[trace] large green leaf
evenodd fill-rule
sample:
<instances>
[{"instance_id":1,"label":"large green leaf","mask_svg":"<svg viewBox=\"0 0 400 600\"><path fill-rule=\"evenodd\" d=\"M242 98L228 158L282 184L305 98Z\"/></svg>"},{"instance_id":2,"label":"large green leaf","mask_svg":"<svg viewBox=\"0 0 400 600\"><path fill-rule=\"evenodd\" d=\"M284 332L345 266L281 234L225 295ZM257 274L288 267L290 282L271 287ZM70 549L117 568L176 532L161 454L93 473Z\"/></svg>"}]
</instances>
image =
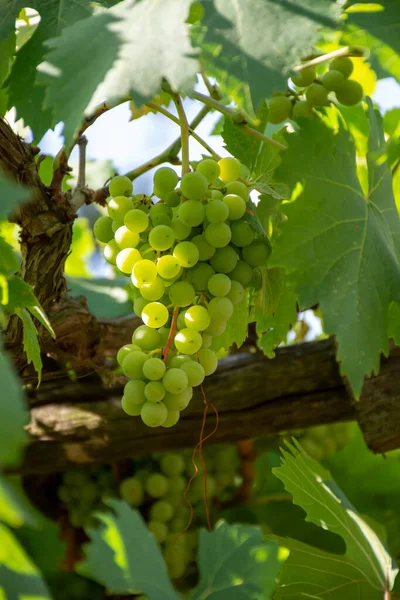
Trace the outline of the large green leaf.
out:
<instances>
[{"instance_id":1,"label":"large green leaf","mask_svg":"<svg viewBox=\"0 0 400 600\"><path fill-rule=\"evenodd\" d=\"M310 53L322 27L337 28L340 11L339 3L322 0L277 1L273 0L242 0L235 2L228 0L204 0L205 16L203 20L206 29L202 43L202 57L208 72L215 76L226 92L249 111L253 105L256 110L260 102L266 97L270 96L274 90L281 91L285 90L288 73L300 58Z\"/></svg>"},{"instance_id":2,"label":"large green leaf","mask_svg":"<svg viewBox=\"0 0 400 600\"><path fill-rule=\"evenodd\" d=\"M261 598L269 598L275 584L275 579L280 567L280 563L278 559L278 548L275 543L265 542L260 528L222 523L211 533L201 529L200 538L198 563L199 569L199 582L191 596L191 600L261 600Z\"/></svg>"},{"instance_id":3,"label":"large green leaf","mask_svg":"<svg viewBox=\"0 0 400 600\"><path fill-rule=\"evenodd\" d=\"M282 164L276 174L293 188L299 181L304 186L297 199L286 205L287 222L283 225L270 259L270 264L287 268L291 283L296 287L302 308L308 308L318 303L324 316L324 329L329 334L336 334L338 341L338 355L343 373L347 375L354 392L358 397L362 388L364 375L379 371L380 352L388 353L388 311L391 300L400 302L400 264L399 260L400 224L393 196L391 172L386 162L378 165L373 158L385 146L381 118L369 102L368 115L370 127L368 164L369 194L364 196L357 176L354 143L348 132L340 125L336 134L322 121L306 121L298 133L286 136L289 148L282 156Z\"/></svg>"},{"instance_id":4,"label":"large green leaf","mask_svg":"<svg viewBox=\"0 0 400 600\"><path fill-rule=\"evenodd\" d=\"M112 318L132 313L132 304L129 300L129 296L125 287L127 283L126 279L121 277L114 280L102 279L95 279L72 277L68 277L67 280L69 293L73 296L83 295L86 297L90 311L98 318Z\"/></svg>"},{"instance_id":5,"label":"large green leaf","mask_svg":"<svg viewBox=\"0 0 400 600\"><path fill-rule=\"evenodd\" d=\"M212 350L218 350L222 348L230 348L234 343L238 348L242 345L247 337L248 333L249 307L249 299L248 294L245 294L241 302L234 305L232 317L228 320L226 329L225 329L224 333L218 336L214 337L211 346Z\"/></svg>"},{"instance_id":6,"label":"large green leaf","mask_svg":"<svg viewBox=\"0 0 400 600\"><path fill-rule=\"evenodd\" d=\"M87 108L106 99L114 100L131 94L137 106L148 100L159 92L162 78L166 78L173 87L188 91L193 85L198 66L195 56L196 52L190 45L188 28L185 22L189 10L190 0L165 0L161 3L156 0L123 0L114 7L82 20L63 30L62 35L48 43L51 49L45 57L45 61L40 67L40 82L46 86L45 106L54 112L54 123L61 120L65 123L64 134L67 144L71 141ZM82 56L90 56L91 60L82 61Z\"/></svg>"},{"instance_id":7,"label":"large green leaf","mask_svg":"<svg viewBox=\"0 0 400 600\"><path fill-rule=\"evenodd\" d=\"M179 597L172 586L159 548L153 536L147 529L139 513L131 508L124 502L117 500L108 500L107 504L115 511L115 516L111 513L98 513L100 527L87 531L91 541L85 547L86 561L79 566L79 572L91 578L105 586L109 592L121 594L143 593L152 600L178 600Z\"/></svg>"},{"instance_id":8,"label":"large green leaf","mask_svg":"<svg viewBox=\"0 0 400 600\"><path fill-rule=\"evenodd\" d=\"M23 525L37 526L38 520L35 511L26 496L22 488L19 478L15 477L6 477L0 474L0 521L1 521L13 527L20 527Z\"/></svg>"},{"instance_id":9,"label":"large green leaf","mask_svg":"<svg viewBox=\"0 0 400 600\"><path fill-rule=\"evenodd\" d=\"M302 507L306 511L308 521L325 528L343 538L346 545L346 552L342 555L328 553L294 540L277 539L280 543L288 548L291 552L281 571L279 586L274 596L277 600L285 598L314 597L328 596L333 600L347 598L361 598L365 600L382 600L386 592L392 589L394 580L398 570L378 537L360 517L331 478L330 474L302 451L300 445L294 446L287 444L289 450L283 450L282 466L274 470L274 474L284 483L286 490L292 494L294 503Z\"/></svg>"},{"instance_id":10,"label":"large green leaf","mask_svg":"<svg viewBox=\"0 0 400 600\"><path fill-rule=\"evenodd\" d=\"M39 572L36 567L17 540L8 528L0 523L0 597L11 600L21 598L31 598L37 600L51 600L47 587Z\"/></svg>"},{"instance_id":11,"label":"large green leaf","mask_svg":"<svg viewBox=\"0 0 400 600\"><path fill-rule=\"evenodd\" d=\"M22 450L26 441L26 436L24 428L28 421L28 414L25 408L22 387L13 370L10 362L6 356L0 345L0 378L3 389L8 392L0 394L0 467L17 464L21 457Z\"/></svg>"}]
</instances>

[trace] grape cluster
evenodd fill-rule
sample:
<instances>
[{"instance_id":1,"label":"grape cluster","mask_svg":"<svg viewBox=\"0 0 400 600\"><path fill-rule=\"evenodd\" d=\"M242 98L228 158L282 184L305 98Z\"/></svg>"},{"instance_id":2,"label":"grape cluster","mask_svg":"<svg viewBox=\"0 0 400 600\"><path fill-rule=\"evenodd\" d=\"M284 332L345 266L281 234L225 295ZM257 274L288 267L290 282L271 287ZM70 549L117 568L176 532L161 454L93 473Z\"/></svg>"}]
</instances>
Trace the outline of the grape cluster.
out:
<instances>
[{"instance_id":1,"label":"grape cluster","mask_svg":"<svg viewBox=\"0 0 400 600\"><path fill-rule=\"evenodd\" d=\"M338 423L330 425L321 425L307 429L299 438L300 443L305 451L315 460L320 461L325 460L347 445L351 438L352 431L351 424L347 423Z\"/></svg>"},{"instance_id":2,"label":"grape cluster","mask_svg":"<svg viewBox=\"0 0 400 600\"><path fill-rule=\"evenodd\" d=\"M70 523L74 527L80 528L86 526L91 523L91 514L97 510L104 510L105 506L102 502L103 498L116 496L116 488L113 475L110 469L104 466L100 467L94 467L83 470L74 470L68 471L63 474L61 484L58 488L58 496L67 509Z\"/></svg>"},{"instance_id":3,"label":"grape cluster","mask_svg":"<svg viewBox=\"0 0 400 600\"><path fill-rule=\"evenodd\" d=\"M354 67L352 60L348 57L334 58L330 63L328 71L318 77L314 66L308 67L292 76L291 81L298 88L302 88L302 94L289 91L287 95L283 94L278 94L272 97L268 104L269 112L269 121L274 124L278 124L290 118L307 117L312 114L312 109L329 105L330 101L329 94L333 92L338 102L345 106L352 106L360 102L363 97L363 88L359 82L349 78L353 71Z\"/></svg>"},{"instance_id":4,"label":"grape cluster","mask_svg":"<svg viewBox=\"0 0 400 600\"><path fill-rule=\"evenodd\" d=\"M133 334L132 342L119 350L117 360L123 372L130 380L125 387L121 405L128 415L139 416L148 427L172 427L179 420L180 412L188 406L195 386L201 385L205 377L216 370L218 361L215 352L210 348L214 337L223 334L237 304L243 299L253 279L255 268L266 263L270 248L246 219L249 196L248 186L241 178L244 169L236 158L223 158L219 162L206 157L196 165L196 170L185 174L181 180L173 169L162 166L154 175L154 195L160 200L156 202L142 195L134 195L131 181L123 176L115 177L109 184L108 216L102 216L95 223L94 230L98 240L105 244L103 256L129 278L134 294L134 311L144 322Z\"/></svg>"},{"instance_id":5,"label":"grape cluster","mask_svg":"<svg viewBox=\"0 0 400 600\"><path fill-rule=\"evenodd\" d=\"M187 496L194 509L194 520L192 528L176 539L184 530L190 517L190 510L184 499L184 493L193 471L191 452L154 455L147 464L135 469L135 474L123 480L120 486L120 495L129 505L140 510L147 521L148 527L160 544L171 578L178 579L183 577L195 559L199 527L206 524L204 501L204 477L199 474L193 481ZM204 452L207 469L207 487L211 510L214 504L231 498L241 481L239 474L239 459L235 446L209 448Z\"/></svg>"}]
</instances>

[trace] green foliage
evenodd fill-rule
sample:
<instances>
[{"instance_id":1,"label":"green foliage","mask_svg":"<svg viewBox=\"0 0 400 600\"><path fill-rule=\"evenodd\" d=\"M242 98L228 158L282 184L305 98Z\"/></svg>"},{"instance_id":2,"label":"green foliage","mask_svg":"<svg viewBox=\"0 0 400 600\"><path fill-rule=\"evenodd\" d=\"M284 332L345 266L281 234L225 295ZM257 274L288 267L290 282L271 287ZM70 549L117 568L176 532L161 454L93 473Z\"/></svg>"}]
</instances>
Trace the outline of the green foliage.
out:
<instances>
[{"instance_id":1,"label":"green foliage","mask_svg":"<svg viewBox=\"0 0 400 600\"><path fill-rule=\"evenodd\" d=\"M322 121L307 122L297 134L287 136L288 148L277 174L293 188L300 181L304 187L296 201L286 205L285 210L288 220L282 227L282 232L276 241L271 258L271 265L284 266L288 269L290 282L295 286L302 309L319 303L323 315L326 333L335 333L339 342L338 355L343 373L347 375L356 396L360 394L364 375L379 371L379 353L388 351L388 310L391 300L400 301L400 265L397 250L400 225L392 191L391 173L387 163L377 164L373 157L384 145L381 118L369 103L368 115L370 128L368 163L369 175L369 193L366 198L361 190L356 171L354 142L341 124L336 133Z\"/></svg>"},{"instance_id":2,"label":"green foliage","mask_svg":"<svg viewBox=\"0 0 400 600\"><path fill-rule=\"evenodd\" d=\"M132 306L126 288L126 280L119 278L113 280L88 278L68 277L67 279L69 292L73 296L77 296L81 295L85 296L91 313L98 318L112 318L129 314L132 310Z\"/></svg>"},{"instance_id":3,"label":"green foliage","mask_svg":"<svg viewBox=\"0 0 400 600\"><path fill-rule=\"evenodd\" d=\"M316 589L335 598L343 598L343 592L353 599L357 594L360 598L379 599L387 591L391 590L398 570L378 537L360 517L325 470L303 452L300 445L295 446L287 444L288 449L283 451L282 466L274 470L275 475L282 480L286 488L293 496L293 501L306 511L308 521L324 527L342 537L346 545L345 555L334 555L293 540L274 538L291 551L280 575L279 586L273 598L297 598L304 595L313 597Z\"/></svg>"},{"instance_id":4,"label":"green foliage","mask_svg":"<svg viewBox=\"0 0 400 600\"><path fill-rule=\"evenodd\" d=\"M12 527L20 527L23 525L36 526L38 521L36 514L25 495L17 478L11 477L0 476L0 521L1 521Z\"/></svg>"},{"instance_id":5,"label":"green foliage","mask_svg":"<svg viewBox=\"0 0 400 600\"><path fill-rule=\"evenodd\" d=\"M0 345L0 376L4 390L7 390L7 394L0 394L0 466L4 467L18 463L22 455L22 450L27 438L24 429L28 419L28 416L25 408L24 397L20 382L14 373L10 361Z\"/></svg>"}]
</instances>

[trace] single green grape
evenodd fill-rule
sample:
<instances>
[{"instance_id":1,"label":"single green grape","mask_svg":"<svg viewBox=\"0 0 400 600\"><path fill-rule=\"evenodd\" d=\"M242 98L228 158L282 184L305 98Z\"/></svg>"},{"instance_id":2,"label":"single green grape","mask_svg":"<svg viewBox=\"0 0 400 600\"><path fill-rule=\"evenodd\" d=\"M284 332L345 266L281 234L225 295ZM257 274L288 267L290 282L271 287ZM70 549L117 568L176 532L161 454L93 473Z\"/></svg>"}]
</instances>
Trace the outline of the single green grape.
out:
<instances>
[{"instance_id":1,"label":"single green grape","mask_svg":"<svg viewBox=\"0 0 400 600\"><path fill-rule=\"evenodd\" d=\"M213 200L208 203L205 209L205 213L208 221L211 223L217 223L226 221L228 218L230 213L228 204L223 202L219 200Z\"/></svg>"},{"instance_id":2,"label":"single green grape","mask_svg":"<svg viewBox=\"0 0 400 600\"><path fill-rule=\"evenodd\" d=\"M231 239L231 229L227 223L212 223L206 227L204 234L207 242L212 246L216 248L222 248L228 245Z\"/></svg>"},{"instance_id":3,"label":"single green grape","mask_svg":"<svg viewBox=\"0 0 400 600\"><path fill-rule=\"evenodd\" d=\"M252 279L253 273L252 267L245 261L239 260L236 265L234 269L229 273L230 278L237 281L242 284L244 288L248 287Z\"/></svg>"},{"instance_id":4,"label":"single green grape","mask_svg":"<svg viewBox=\"0 0 400 600\"><path fill-rule=\"evenodd\" d=\"M352 106L358 104L362 100L364 93L362 85L358 82L353 80L346 80L340 88L340 89L335 92L338 101L345 106Z\"/></svg>"},{"instance_id":5,"label":"single green grape","mask_svg":"<svg viewBox=\"0 0 400 600\"><path fill-rule=\"evenodd\" d=\"M142 259L140 252L135 248L125 248L119 252L116 258L116 265L123 273L127 274L131 274L134 265Z\"/></svg>"},{"instance_id":6,"label":"single green grape","mask_svg":"<svg viewBox=\"0 0 400 600\"><path fill-rule=\"evenodd\" d=\"M188 355L194 354L199 351L202 345L202 338L199 332L192 329L185 328L180 331L175 335L174 342L176 347L178 351Z\"/></svg>"},{"instance_id":7,"label":"single green grape","mask_svg":"<svg viewBox=\"0 0 400 600\"><path fill-rule=\"evenodd\" d=\"M228 207L229 211L229 220L237 220L241 218L244 214L246 210L246 203L240 195L234 194L228 194L224 196L223 201Z\"/></svg>"},{"instance_id":8,"label":"single green grape","mask_svg":"<svg viewBox=\"0 0 400 600\"><path fill-rule=\"evenodd\" d=\"M142 404L147 400L144 393L146 383L140 379L134 380L136 379L132 379L125 384L124 392L124 396L131 402L135 404Z\"/></svg>"},{"instance_id":9,"label":"single green grape","mask_svg":"<svg viewBox=\"0 0 400 600\"><path fill-rule=\"evenodd\" d=\"M187 388L188 384L188 379L186 373L180 368L171 368L166 371L163 377L163 385L166 391L172 394L178 394L183 392Z\"/></svg>"},{"instance_id":10,"label":"single green grape","mask_svg":"<svg viewBox=\"0 0 400 600\"><path fill-rule=\"evenodd\" d=\"M161 544L167 539L168 533L168 529L164 522L162 523L158 521L152 520L148 522L148 528L153 534L156 540Z\"/></svg>"},{"instance_id":11,"label":"single green grape","mask_svg":"<svg viewBox=\"0 0 400 600\"><path fill-rule=\"evenodd\" d=\"M207 310L209 314L212 319L229 320L233 313L233 304L228 298L224 297L215 297L210 300Z\"/></svg>"},{"instance_id":12,"label":"single green grape","mask_svg":"<svg viewBox=\"0 0 400 600\"><path fill-rule=\"evenodd\" d=\"M159 201L161 202L157 202L152 205L149 212L149 216L153 223L154 225L154 219L158 216L162 216L160 215L166 216L170 218L172 218L173 214L172 210L168 205L163 202Z\"/></svg>"},{"instance_id":13,"label":"single green grape","mask_svg":"<svg viewBox=\"0 0 400 600\"><path fill-rule=\"evenodd\" d=\"M165 500L158 500L151 505L149 513L150 519L151 520L161 521L159 522L165 523L171 520L174 514L174 508L170 503Z\"/></svg>"},{"instance_id":14,"label":"single green grape","mask_svg":"<svg viewBox=\"0 0 400 600\"><path fill-rule=\"evenodd\" d=\"M148 352L157 349L161 347L161 341L159 332L156 329L148 327L147 325L141 325L135 329L132 338L132 342L140 347L143 351Z\"/></svg>"},{"instance_id":15,"label":"single green grape","mask_svg":"<svg viewBox=\"0 0 400 600\"><path fill-rule=\"evenodd\" d=\"M208 282L208 289L212 295L220 297L225 296L229 293L231 288L232 280L225 274L219 273L213 275ZM206 327L203 328L206 329Z\"/></svg>"},{"instance_id":16,"label":"single green grape","mask_svg":"<svg viewBox=\"0 0 400 600\"><path fill-rule=\"evenodd\" d=\"M193 395L193 391L192 387L188 386L182 393L178 394L172 394L168 392L166 394L163 401L169 411L176 411L176 410L180 411L185 409L188 405Z\"/></svg>"},{"instance_id":17,"label":"single green grape","mask_svg":"<svg viewBox=\"0 0 400 600\"><path fill-rule=\"evenodd\" d=\"M117 257L120 251L120 249L116 243L114 239L112 239L104 248L103 253L104 257L107 261L108 262L113 265L117 265L116 264Z\"/></svg>"},{"instance_id":18,"label":"single green grape","mask_svg":"<svg viewBox=\"0 0 400 600\"><path fill-rule=\"evenodd\" d=\"M215 353L211 350L202 348L198 353L198 357L199 363L203 366L206 376L210 375L216 371L218 364L218 359Z\"/></svg>"},{"instance_id":19,"label":"single green grape","mask_svg":"<svg viewBox=\"0 0 400 600\"><path fill-rule=\"evenodd\" d=\"M271 252L270 246L265 242L260 240L256 240L249 245L243 248L243 258L247 263L253 267L261 266L265 265Z\"/></svg>"},{"instance_id":20,"label":"single green grape","mask_svg":"<svg viewBox=\"0 0 400 600\"><path fill-rule=\"evenodd\" d=\"M209 201L218 200L222 200L223 198L223 193L219 190L211 190L211 194L210 199ZM234 181L233 183L235 183Z\"/></svg>"},{"instance_id":21,"label":"single green grape","mask_svg":"<svg viewBox=\"0 0 400 600\"><path fill-rule=\"evenodd\" d=\"M227 182L233 181L239 178L241 173L241 165L239 161L235 158L231 157L227 157L219 160L218 163L220 170L220 177L222 181Z\"/></svg>"},{"instance_id":22,"label":"single green grape","mask_svg":"<svg viewBox=\"0 0 400 600\"><path fill-rule=\"evenodd\" d=\"M247 246L253 242L255 235L255 231L247 221L241 219L236 221L230 225L231 229L232 236L231 243L239 247Z\"/></svg>"},{"instance_id":23,"label":"single green grape","mask_svg":"<svg viewBox=\"0 0 400 600\"><path fill-rule=\"evenodd\" d=\"M154 302L161 299L165 292L165 283L160 277L156 277L156 279L150 284L140 286L140 293L142 297L149 301Z\"/></svg>"},{"instance_id":24,"label":"single green grape","mask_svg":"<svg viewBox=\"0 0 400 600\"><path fill-rule=\"evenodd\" d=\"M268 119L270 123L275 124L279 124L286 120L290 117L292 109L292 103L290 99L286 96L281 95L277 95L272 97L268 103Z\"/></svg>"},{"instance_id":25,"label":"single green grape","mask_svg":"<svg viewBox=\"0 0 400 600\"><path fill-rule=\"evenodd\" d=\"M310 66L302 70L291 76L291 79L294 84L299 87L306 87L312 84L316 77L316 70L314 66Z\"/></svg>"},{"instance_id":26,"label":"single green grape","mask_svg":"<svg viewBox=\"0 0 400 600\"><path fill-rule=\"evenodd\" d=\"M117 244L121 249L134 248L139 244L139 234L131 232L127 227L123 225L117 229L114 235L114 238Z\"/></svg>"},{"instance_id":27,"label":"single green grape","mask_svg":"<svg viewBox=\"0 0 400 600\"><path fill-rule=\"evenodd\" d=\"M169 483L168 479L165 475L158 473L151 473L147 478L145 482L145 490L149 496L156 499L161 498L166 495L169 490Z\"/></svg>"},{"instance_id":28,"label":"single green grape","mask_svg":"<svg viewBox=\"0 0 400 600\"><path fill-rule=\"evenodd\" d=\"M230 273L235 267L238 261L238 257L237 252L230 246L226 246L228 247L218 248L213 256L210 261L211 265L216 272L225 273Z\"/></svg>"},{"instance_id":29,"label":"single green grape","mask_svg":"<svg viewBox=\"0 0 400 600\"><path fill-rule=\"evenodd\" d=\"M139 209L132 209L127 212L124 217L124 223L127 228L134 233L139 233L144 232L148 228L149 224L149 218L146 213Z\"/></svg>"},{"instance_id":30,"label":"single green grape","mask_svg":"<svg viewBox=\"0 0 400 600\"><path fill-rule=\"evenodd\" d=\"M191 227L195 227L199 225L204 221L205 215L205 208L203 204L197 200L187 200L181 204L178 211L178 215L182 222Z\"/></svg>"},{"instance_id":31,"label":"single green grape","mask_svg":"<svg viewBox=\"0 0 400 600\"><path fill-rule=\"evenodd\" d=\"M292 114L292 118L295 119L301 117L308 117L312 115L312 112L309 103L305 100L300 100L295 103L293 107Z\"/></svg>"},{"instance_id":32,"label":"single green grape","mask_svg":"<svg viewBox=\"0 0 400 600\"><path fill-rule=\"evenodd\" d=\"M181 198L179 194L174 190L172 190L165 195L164 201L166 205L172 208L177 207L180 203Z\"/></svg>"},{"instance_id":33,"label":"single green grape","mask_svg":"<svg viewBox=\"0 0 400 600\"><path fill-rule=\"evenodd\" d=\"M187 272L187 279L190 284L198 291L206 291L208 288L208 281L215 272L212 266L207 263L203 262L198 264Z\"/></svg>"},{"instance_id":34,"label":"single green grape","mask_svg":"<svg viewBox=\"0 0 400 600\"><path fill-rule=\"evenodd\" d=\"M162 456L160 462L160 467L162 471L166 476L171 477L180 475L183 473L185 466L185 462L183 458L180 454L174 453L169 453Z\"/></svg>"},{"instance_id":35,"label":"single green grape","mask_svg":"<svg viewBox=\"0 0 400 600\"><path fill-rule=\"evenodd\" d=\"M181 191L184 197L188 198L190 200L199 200L205 196L207 192L208 188L208 182L206 178L199 172L196 171L185 174L182 178L181 183Z\"/></svg>"},{"instance_id":36,"label":"single green grape","mask_svg":"<svg viewBox=\"0 0 400 600\"><path fill-rule=\"evenodd\" d=\"M172 228L166 225L157 225L150 231L149 236L149 242L152 247L153 248L158 251L165 251L169 249L174 244L175 238Z\"/></svg>"},{"instance_id":37,"label":"single green grape","mask_svg":"<svg viewBox=\"0 0 400 600\"><path fill-rule=\"evenodd\" d=\"M186 224L182 222L182 220L178 218L176 218L171 221L171 228L173 231L176 240L180 241L184 240L189 237L190 233L191 235L192 228Z\"/></svg>"},{"instance_id":38,"label":"single green grape","mask_svg":"<svg viewBox=\"0 0 400 600\"><path fill-rule=\"evenodd\" d=\"M193 267L197 263L199 259L199 251L196 245L191 242L184 241L178 243L175 247L173 251L173 255L176 259L180 266L187 268Z\"/></svg>"},{"instance_id":39,"label":"single green grape","mask_svg":"<svg viewBox=\"0 0 400 600\"><path fill-rule=\"evenodd\" d=\"M124 394L121 400L121 407L124 412L130 416L139 416L141 413L142 407L143 405L139 403L133 402L131 398L127 398Z\"/></svg>"},{"instance_id":40,"label":"single green grape","mask_svg":"<svg viewBox=\"0 0 400 600\"><path fill-rule=\"evenodd\" d=\"M215 247L211 246L207 241L203 233L195 236L191 240L191 242L196 245L199 251L199 261L206 261L210 259L214 254L216 250Z\"/></svg>"},{"instance_id":41,"label":"single green grape","mask_svg":"<svg viewBox=\"0 0 400 600\"><path fill-rule=\"evenodd\" d=\"M113 221L111 217L105 216L100 216L96 221L93 228L96 239L101 242L106 244L111 241L114 237L114 233L112 227Z\"/></svg>"},{"instance_id":42,"label":"single green grape","mask_svg":"<svg viewBox=\"0 0 400 600\"><path fill-rule=\"evenodd\" d=\"M338 91L345 81L345 78L342 72L335 70L329 70L320 77L321 83L327 90L332 91Z\"/></svg>"},{"instance_id":43,"label":"single green grape","mask_svg":"<svg viewBox=\"0 0 400 600\"><path fill-rule=\"evenodd\" d=\"M162 382L158 381L150 381L145 385L144 394L148 402L153 403L158 403L164 398L166 390Z\"/></svg>"},{"instance_id":44,"label":"single green grape","mask_svg":"<svg viewBox=\"0 0 400 600\"><path fill-rule=\"evenodd\" d=\"M354 69L354 65L352 60L348 57L340 57L332 60L328 69L341 72L346 79L350 77Z\"/></svg>"},{"instance_id":45,"label":"single green grape","mask_svg":"<svg viewBox=\"0 0 400 600\"><path fill-rule=\"evenodd\" d=\"M175 257L171 255L164 255L158 259L157 264L157 269L158 275L164 279L169 280L174 279L180 275L182 271L182 268Z\"/></svg>"},{"instance_id":46,"label":"single green grape","mask_svg":"<svg viewBox=\"0 0 400 600\"><path fill-rule=\"evenodd\" d=\"M125 345L121 347L118 351L117 356L117 361L120 366L122 366L122 362L125 357L131 352L134 350L136 350L140 351L140 347L134 344L125 344Z\"/></svg>"},{"instance_id":47,"label":"single green grape","mask_svg":"<svg viewBox=\"0 0 400 600\"><path fill-rule=\"evenodd\" d=\"M121 482L119 490L121 498L127 502L130 505L136 508L140 506L143 502L144 498L144 491L142 482L136 477L130 477L125 479Z\"/></svg>"},{"instance_id":48,"label":"single green grape","mask_svg":"<svg viewBox=\"0 0 400 600\"><path fill-rule=\"evenodd\" d=\"M240 302L244 297L245 292L244 288L241 283L235 280L231 280L231 288L226 297L229 298L234 305Z\"/></svg>"},{"instance_id":49,"label":"single green grape","mask_svg":"<svg viewBox=\"0 0 400 600\"><path fill-rule=\"evenodd\" d=\"M194 387L201 385L205 377L205 372L203 366L199 363L194 361L190 361L183 364L181 368L185 373L187 375L188 381L189 386Z\"/></svg>"},{"instance_id":50,"label":"single green grape","mask_svg":"<svg viewBox=\"0 0 400 600\"><path fill-rule=\"evenodd\" d=\"M143 365L146 361L148 357L144 352L140 351L132 351L123 359L122 364L122 369L125 375L133 379L143 379Z\"/></svg>"},{"instance_id":51,"label":"single green grape","mask_svg":"<svg viewBox=\"0 0 400 600\"><path fill-rule=\"evenodd\" d=\"M183 363L184 365L184 362L187 362L192 360L189 356L182 354L178 354L169 359L168 362L168 366L172 368L180 368ZM185 312L183 310L181 314L184 317Z\"/></svg>"},{"instance_id":52,"label":"single green grape","mask_svg":"<svg viewBox=\"0 0 400 600\"><path fill-rule=\"evenodd\" d=\"M175 188L179 180L177 173L170 167L160 167L154 174L153 183L154 181L154 186L162 195L166 194L171 191Z\"/></svg>"},{"instance_id":53,"label":"single green grape","mask_svg":"<svg viewBox=\"0 0 400 600\"><path fill-rule=\"evenodd\" d=\"M244 201L247 202L249 198L249 190L247 186L243 183L240 181L231 181L233 182L228 182L226 185L227 194L233 194L238 195L243 198Z\"/></svg>"},{"instance_id":54,"label":"single green grape","mask_svg":"<svg viewBox=\"0 0 400 600\"><path fill-rule=\"evenodd\" d=\"M196 171L202 174L206 178L209 183L213 183L220 175L220 168L217 161L207 158L199 162L196 168Z\"/></svg>"},{"instance_id":55,"label":"single green grape","mask_svg":"<svg viewBox=\"0 0 400 600\"><path fill-rule=\"evenodd\" d=\"M115 198L111 198L107 206L107 211L110 217L115 220L124 220L125 215L133 208L133 205L131 199L124 196L116 196Z\"/></svg>"},{"instance_id":56,"label":"single green grape","mask_svg":"<svg viewBox=\"0 0 400 600\"><path fill-rule=\"evenodd\" d=\"M171 302L174 306L184 307L188 306L194 302L195 296L195 290L193 286L189 283L185 281L178 281L180 282L173 283L169 289L169 295Z\"/></svg>"},{"instance_id":57,"label":"single green grape","mask_svg":"<svg viewBox=\"0 0 400 600\"><path fill-rule=\"evenodd\" d=\"M144 308L149 302L149 301L144 298L140 296L141 297L136 298L134 302L134 312L137 316L141 317L142 312Z\"/></svg>"},{"instance_id":58,"label":"single green grape","mask_svg":"<svg viewBox=\"0 0 400 600\"><path fill-rule=\"evenodd\" d=\"M163 304L159 302L151 302L142 309L141 317L146 326L155 329L162 327L166 324L169 318L169 313L167 307ZM150 377L147 378L151 379Z\"/></svg>"},{"instance_id":59,"label":"single green grape","mask_svg":"<svg viewBox=\"0 0 400 600\"><path fill-rule=\"evenodd\" d=\"M169 428L174 426L178 422L180 417L180 413L179 410L171 411L173 410L168 410L168 414L166 419L162 424L161 426L165 428Z\"/></svg>"},{"instance_id":60,"label":"single green grape","mask_svg":"<svg viewBox=\"0 0 400 600\"><path fill-rule=\"evenodd\" d=\"M328 92L326 88L320 84L314 83L307 89L306 94L306 99L310 106L314 106L319 107L329 105Z\"/></svg>"},{"instance_id":61,"label":"single green grape","mask_svg":"<svg viewBox=\"0 0 400 600\"><path fill-rule=\"evenodd\" d=\"M113 197L120 196L130 196L133 191L133 186L132 182L128 177L124 176L115 176L110 182L108 186L110 195Z\"/></svg>"},{"instance_id":62,"label":"single green grape","mask_svg":"<svg viewBox=\"0 0 400 600\"><path fill-rule=\"evenodd\" d=\"M143 259L138 261L133 265L131 278L132 282L135 286L139 288L143 285L147 285L153 283L157 276L157 269L155 264L151 261L147 259Z\"/></svg>"}]
</instances>

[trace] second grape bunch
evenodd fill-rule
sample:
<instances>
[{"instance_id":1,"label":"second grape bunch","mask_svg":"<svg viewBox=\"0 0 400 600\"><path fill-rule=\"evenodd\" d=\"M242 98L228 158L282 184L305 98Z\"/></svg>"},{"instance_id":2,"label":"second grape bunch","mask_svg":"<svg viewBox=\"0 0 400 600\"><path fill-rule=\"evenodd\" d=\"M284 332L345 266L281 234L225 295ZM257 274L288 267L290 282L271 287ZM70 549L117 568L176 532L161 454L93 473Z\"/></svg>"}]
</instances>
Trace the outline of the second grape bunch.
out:
<instances>
[{"instance_id":1,"label":"second grape bunch","mask_svg":"<svg viewBox=\"0 0 400 600\"><path fill-rule=\"evenodd\" d=\"M158 198L156 202L142 195L133 195L132 181L122 176L115 177L109 184L108 216L101 217L96 221L94 230L98 240L105 244L104 257L130 279L135 298L134 311L144 322L133 334L132 342L119 350L117 358L123 372L130 380L125 387L121 405L128 415L139 416L148 427L171 427L178 422L181 411L187 407L193 395L193 387L200 386L205 378L216 370L218 362L216 354L210 347L214 337L223 333L237 303L241 302L253 280L255 268L266 264L270 247L246 219L249 199L246 170L237 159L228 157L217 161L207 158L199 162L195 170L184 175L181 180L173 169L162 166L154 175L154 195Z\"/></svg>"}]
</instances>

